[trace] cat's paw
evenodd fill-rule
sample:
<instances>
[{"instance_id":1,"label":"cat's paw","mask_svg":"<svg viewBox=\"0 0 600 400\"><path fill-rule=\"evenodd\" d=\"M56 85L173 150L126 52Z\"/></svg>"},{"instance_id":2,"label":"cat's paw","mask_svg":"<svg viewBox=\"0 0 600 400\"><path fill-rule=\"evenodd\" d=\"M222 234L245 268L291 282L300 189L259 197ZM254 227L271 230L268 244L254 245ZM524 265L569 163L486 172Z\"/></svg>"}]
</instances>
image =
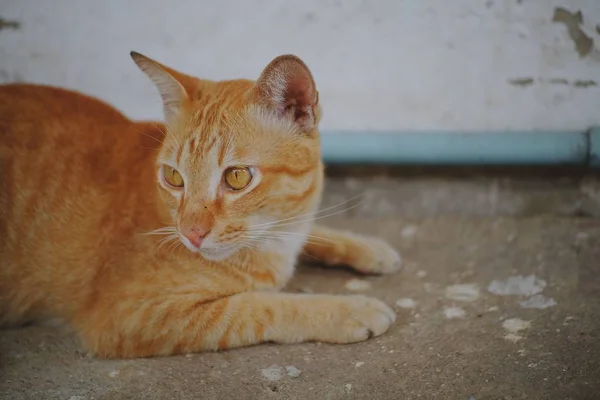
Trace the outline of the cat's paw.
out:
<instances>
[{"instance_id":1,"label":"cat's paw","mask_svg":"<svg viewBox=\"0 0 600 400\"><path fill-rule=\"evenodd\" d=\"M350 262L350 266L354 269L360 272L370 274L387 274L396 272L401 269L402 261L400 254L384 240L378 238L361 236L356 238L354 245L353 258Z\"/></svg>"},{"instance_id":2,"label":"cat's paw","mask_svg":"<svg viewBox=\"0 0 600 400\"><path fill-rule=\"evenodd\" d=\"M340 298L339 309L335 315L335 323L332 329L332 337L327 340L336 343L350 343L362 341L385 333L396 319L396 314L391 308L381 301L374 298L363 296L345 296Z\"/></svg>"}]
</instances>

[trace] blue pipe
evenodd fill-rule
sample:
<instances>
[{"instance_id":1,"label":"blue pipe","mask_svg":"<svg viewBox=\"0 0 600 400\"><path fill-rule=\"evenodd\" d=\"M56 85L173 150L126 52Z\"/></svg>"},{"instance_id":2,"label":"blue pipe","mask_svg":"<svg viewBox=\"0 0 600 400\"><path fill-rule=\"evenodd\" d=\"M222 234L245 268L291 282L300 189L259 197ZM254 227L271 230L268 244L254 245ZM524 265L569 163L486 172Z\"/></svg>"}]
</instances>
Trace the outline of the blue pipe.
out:
<instances>
[{"instance_id":1,"label":"blue pipe","mask_svg":"<svg viewBox=\"0 0 600 400\"><path fill-rule=\"evenodd\" d=\"M380 131L367 132L353 131L326 131L321 135L323 158L327 164L403 164L436 165L573 165L595 168L600 167L600 125L587 131L544 131L470 132L402 132Z\"/></svg>"}]
</instances>

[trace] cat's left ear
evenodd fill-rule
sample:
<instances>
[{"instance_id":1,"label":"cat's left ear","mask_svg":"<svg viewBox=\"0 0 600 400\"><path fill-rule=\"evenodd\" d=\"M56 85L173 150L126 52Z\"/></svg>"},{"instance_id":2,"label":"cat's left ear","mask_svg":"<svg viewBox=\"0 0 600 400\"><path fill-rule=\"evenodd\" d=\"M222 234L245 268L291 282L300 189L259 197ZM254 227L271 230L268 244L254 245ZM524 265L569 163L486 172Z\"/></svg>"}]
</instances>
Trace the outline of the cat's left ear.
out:
<instances>
[{"instance_id":1,"label":"cat's left ear","mask_svg":"<svg viewBox=\"0 0 600 400\"><path fill-rule=\"evenodd\" d=\"M160 93L163 103L164 112L167 123L177 114L184 104L193 99L198 90L199 80L174 70L151 59L139 53L132 51L130 55L139 68L153 81Z\"/></svg>"},{"instance_id":2,"label":"cat's left ear","mask_svg":"<svg viewBox=\"0 0 600 400\"><path fill-rule=\"evenodd\" d=\"M258 103L272 112L278 117L287 119L296 124L301 131L308 132L315 128L319 118L318 95L313 77L309 69L301 59L293 55L283 55L274 59L265 69L257 81L255 91Z\"/></svg>"}]
</instances>

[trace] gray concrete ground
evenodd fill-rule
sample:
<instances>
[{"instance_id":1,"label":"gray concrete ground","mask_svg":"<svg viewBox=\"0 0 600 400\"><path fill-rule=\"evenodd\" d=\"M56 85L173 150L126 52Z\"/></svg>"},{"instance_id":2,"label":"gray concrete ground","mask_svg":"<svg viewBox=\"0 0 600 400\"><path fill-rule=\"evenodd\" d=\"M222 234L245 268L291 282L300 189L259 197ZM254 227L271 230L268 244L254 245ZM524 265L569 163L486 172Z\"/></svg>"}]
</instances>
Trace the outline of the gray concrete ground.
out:
<instances>
[{"instance_id":1,"label":"gray concrete ground","mask_svg":"<svg viewBox=\"0 0 600 400\"><path fill-rule=\"evenodd\" d=\"M224 352L139 360L98 360L88 357L65 328L39 327L0 331L0 399L406 399L599 399L600 391L600 181L592 178L478 177L409 177L330 178L324 208L362 195L346 204L352 209L326 219L329 225L382 236L399 248L405 260L404 268L398 275L381 277L358 276L349 271L302 266L287 290L296 292L345 293L356 291L378 297L396 308L400 318L386 335L353 345L266 345Z\"/></svg>"}]
</instances>

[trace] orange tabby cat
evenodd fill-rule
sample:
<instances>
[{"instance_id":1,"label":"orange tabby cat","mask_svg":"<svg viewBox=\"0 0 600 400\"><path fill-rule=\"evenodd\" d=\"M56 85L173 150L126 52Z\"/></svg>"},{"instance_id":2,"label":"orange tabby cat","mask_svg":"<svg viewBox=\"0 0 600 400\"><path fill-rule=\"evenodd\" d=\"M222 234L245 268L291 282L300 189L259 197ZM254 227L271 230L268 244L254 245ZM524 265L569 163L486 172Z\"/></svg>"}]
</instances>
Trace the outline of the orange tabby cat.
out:
<instances>
[{"instance_id":1,"label":"orange tabby cat","mask_svg":"<svg viewBox=\"0 0 600 400\"><path fill-rule=\"evenodd\" d=\"M328 265L345 264L365 273L389 273L400 268L400 256L384 241L312 225L321 197L323 174L317 126L321 113L313 77L303 61L292 55L280 56L270 63L256 82L241 80L214 82L186 76L137 53L131 53L136 63L156 84L164 104L166 125L131 121L109 105L81 94L52 87L18 84L0 86L0 325L12 325L47 317L60 317L74 327L90 350L99 357L140 357L232 348L265 342L294 343L306 341L349 343L384 333L395 319L394 311L380 301L370 297L277 293L291 277L300 251Z\"/></svg>"}]
</instances>

